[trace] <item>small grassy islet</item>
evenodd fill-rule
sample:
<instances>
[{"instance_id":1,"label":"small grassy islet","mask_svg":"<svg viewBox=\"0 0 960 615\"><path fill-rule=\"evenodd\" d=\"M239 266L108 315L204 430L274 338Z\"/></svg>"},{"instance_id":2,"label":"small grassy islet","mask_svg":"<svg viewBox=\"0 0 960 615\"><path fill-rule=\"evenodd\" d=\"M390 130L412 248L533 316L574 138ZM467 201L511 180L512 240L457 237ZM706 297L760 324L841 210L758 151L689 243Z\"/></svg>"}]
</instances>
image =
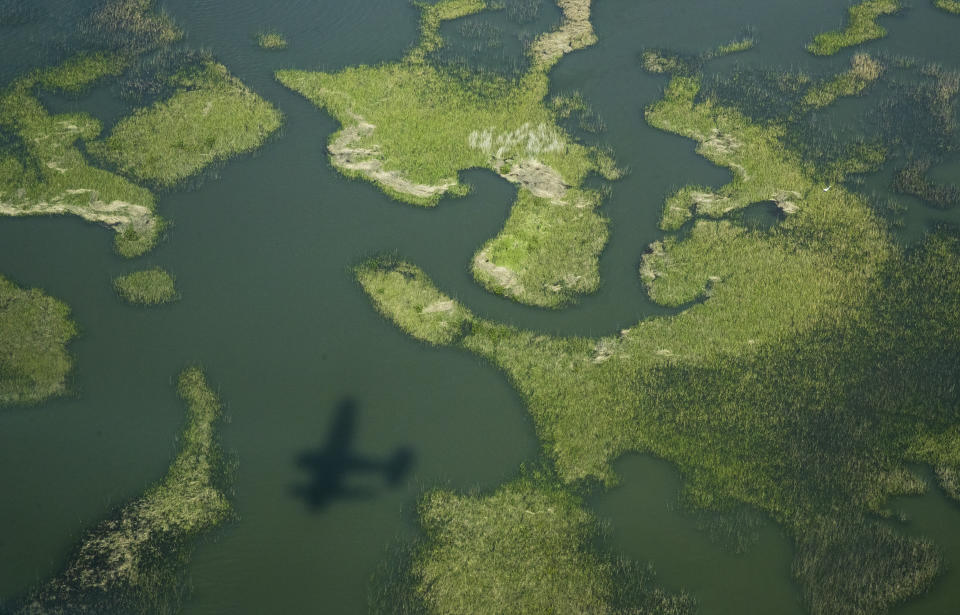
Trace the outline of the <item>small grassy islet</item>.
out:
<instances>
[{"instance_id":1,"label":"small grassy islet","mask_svg":"<svg viewBox=\"0 0 960 615\"><path fill-rule=\"evenodd\" d=\"M807 47L808 51L819 56L832 55L847 47L858 45L865 42L886 36L887 31L876 23L877 17L894 14L902 8L899 0L867 0L849 8L847 25L842 29L818 34Z\"/></svg>"},{"instance_id":2,"label":"small grassy islet","mask_svg":"<svg viewBox=\"0 0 960 615\"><path fill-rule=\"evenodd\" d=\"M150 305L156 305L175 301L178 297L173 276L163 269L157 267L147 270L139 271L117 277L113 281L114 288L119 296L131 304Z\"/></svg>"},{"instance_id":3,"label":"small grassy islet","mask_svg":"<svg viewBox=\"0 0 960 615\"><path fill-rule=\"evenodd\" d=\"M265 50L275 51L287 49L288 45L288 42L281 32L273 31L265 31L257 34L255 38L258 47Z\"/></svg>"},{"instance_id":4,"label":"small grassy islet","mask_svg":"<svg viewBox=\"0 0 960 615\"><path fill-rule=\"evenodd\" d=\"M66 377L74 362L65 347L78 332L71 319L68 306L36 289L24 290L0 275L0 407L16 404L38 403L56 395L62 394L66 389Z\"/></svg>"},{"instance_id":5,"label":"small grassy islet","mask_svg":"<svg viewBox=\"0 0 960 615\"><path fill-rule=\"evenodd\" d=\"M194 543L200 536L228 520L233 512L226 493L224 460L217 436L216 425L221 413L221 404L199 368L189 368L179 375L177 389L187 408L186 424L179 437L179 451L162 480L90 531L79 544L63 571L30 593L15 612L19 615L50 613L177 613L186 592L185 576Z\"/></svg>"}]
</instances>

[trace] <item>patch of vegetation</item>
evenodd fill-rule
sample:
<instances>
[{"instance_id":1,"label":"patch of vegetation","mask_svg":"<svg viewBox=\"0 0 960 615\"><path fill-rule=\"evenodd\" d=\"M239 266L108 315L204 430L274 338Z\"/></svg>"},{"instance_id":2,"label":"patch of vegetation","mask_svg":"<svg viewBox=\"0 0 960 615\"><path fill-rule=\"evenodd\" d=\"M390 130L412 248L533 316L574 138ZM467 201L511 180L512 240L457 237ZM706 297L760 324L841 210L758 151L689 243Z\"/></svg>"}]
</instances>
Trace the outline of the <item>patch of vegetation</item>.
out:
<instances>
[{"instance_id":1,"label":"patch of vegetation","mask_svg":"<svg viewBox=\"0 0 960 615\"><path fill-rule=\"evenodd\" d=\"M140 104L151 103L174 96L178 88L176 76L179 72L188 73L202 71L205 66L214 61L212 56L208 51L177 48L165 48L157 52L143 57L119 80L120 96L127 101Z\"/></svg>"},{"instance_id":2,"label":"patch of vegetation","mask_svg":"<svg viewBox=\"0 0 960 615\"><path fill-rule=\"evenodd\" d=\"M950 12L956 14L960 14L960 0L934 0L934 4L939 8L945 11Z\"/></svg>"},{"instance_id":3,"label":"patch of vegetation","mask_svg":"<svg viewBox=\"0 0 960 615\"><path fill-rule=\"evenodd\" d=\"M887 31L876 23L876 19L881 16L894 14L902 8L899 0L867 0L849 8L847 24L843 30L837 30L818 34L807 47L808 51L819 56L833 55L842 49L886 36Z\"/></svg>"},{"instance_id":4,"label":"patch of vegetation","mask_svg":"<svg viewBox=\"0 0 960 615\"><path fill-rule=\"evenodd\" d=\"M545 3L545 0L498 0L500 1L491 3L491 8L501 9L505 10L508 19L518 24L528 24L537 20Z\"/></svg>"},{"instance_id":5,"label":"patch of vegetation","mask_svg":"<svg viewBox=\"0 0 960 615\"><path fill-rule=\"evenodd\" d=\"M427 494L420 503L419 515L426 539L416 547L400 582L379 589L373 612L438 614L469 613L485 614L512 613L587 613L680 615L693 612L693 601L685 595L670 595L654 585L652 572L602 553L594 545L601 539L597 522L578 498L543 476L522 477L489 494L465 496L437 489Z\"/></svg>"},{"instance_id":6,"label":"patch of vegetation","mask_svg":"<svg viewBox=\"0 0 960 615\"><path fill-rule=\"evenodd\" d=\"M50 116L33 93L38 84L49 83L68 91L76 91L114 71L117 64L105 57L92 56L68 62L65 66L36 72L15 81L0 95L0 129L15 137L16 146L0 149L0 215L18 216L31 215L72 214L113 228L117 232L115 244L117 252L126 257L138 256L153 246L163 226L162 220L154 213L154 200L149 192L113 173L91 166L75 144L77 140L90 141L102 131L99 122L87 114L78 113Z\"/></svg>"},{"instance_id":7,"label":"patch of vegetation","mask_svg":"<svg viewBox=\"0 0 960 615\"><path fill-rule=\"evenodd\" d=\"M960 133L957 120L957 100L960 93L960 73L935 65L926 65L919 69L919 78L908 80L891 80L891 96L885 98L869 119L878 126L885 141L896 145L909 156L920 156L921 152L928 157L940 157L960 150Z\"/></svg>"},{"instance_id":8,"label":"patch of vegetation","mask_svg":"<svg viewBox=\"0 0 960 615\"><path fill-rule=\"evenodd\" d=\"M282 50L287 48L288 42L281 32L274 31L264 31L266 32L261 32L256 35L256 43L261 49L268 50Z\"/></svg>"},{"instance_id":9,"label":"patch of vegetation","mask_svg":"<svg viewBox=\"0 0 960 615\"><path fill-rule=\"evenodd\" d=\"M721 45L706 55L709 59L746 51L752 49L757 42L753 36L748 35L738 39L736 39Z\"/></svg>"},{"instance_id":10,"label":"patch of vegetation","mask_svg":"<svg viewBox=\"0 0 960 615\"><path fill-rule=\"evenodd\" d=\"M117 277L113 281L114 288L118 295L129 303L144 305L155 305L172 302L179 297L175 287L175 279L166 271L158 267L149 270L139 271Z\"/></svg>"},{"instance_id":11,"label":"patch of vegetation","mask_svg":"<svg viewBox=\"0 0 960 615\"><path fill-rule=\"evenodd\" d=\"M77 95L83 92L96 82L106 77L114 77L119 75L127 68L127 59L122 55L99 52L92 54L81 54L74 56L58 66L46 70L39 73L39 85L48 90Z\"/></svg>"},{"instance_id":12,"label":"patch of vegetation","mask_svg":"<svg viewBox=\"0 0 960 615\"><path fill-rule=\"evenodd\" d=\"M182 35L168 16L154 10L155 0L99 0L94 9L81 22L78 27L80 39L85 47L117 52L129 57L162 47L179 39Z\"/></svg>"},{"instance_id":13,"label":"patch of vegetation","mask_svg":"<svg viewBox=\"0 0 960 615\"><path fill-rule=\"evenodd\" d=\"M187 422L179 440L180 449L163 480L94 528L80 543L63 571L31 593L16 612L23 615L51 613L97 614L108 613L176 613L186 592L185 576L194 543L200 536L228 520L233 513L226 494L223 456L216 434L216 424L221 412L220 401L208 385L200 368L191 368L180 374L177 390L187 406Z\"/></svg>"},{"instance_id":14,"label":"patch of vegetation","mask_svg":"<svg viewBox=\"0 0 960 615\"><path fill-rule=\"evenodd\" d=\"M804 105L813 108L823 108L835 102L838 98L859 95L882 75L884 68L882 64L863 52L853 55L852 62L852 68L848 71L837 75L829 81L813 85L806 93L803 99Z\"/></svg>"},{"instance_id":15,"label":"patch of vegetation","mask_svg":"<svg viewBox=\"0 0 960 615\"><path fill-rule=\"evenodd\" d=\"M427 54L444 45L438 29L442 21L482 11L486 4L472 0L449 0L422 7L421 42L402 62L352 68L333 74L289 70L276 73L279 81L330 112L344 127L332 136L328 147L334 166L345 175L371 181L393 198L417 205L434 206L445 194L462 195L468 189L458 181L458 172L474 167L489 168L520 188L508 225L473 258L473 273L479 282L522 303L551 307L563 306L578 294L595 290L599 284L597 258L607 238L606 223L595 211L601 194L581 188L589 173L601 173L612 179L619 174L608 153L576 143L557 125L557 113L547 106L548 70L564 51L592 43L588 2L571 0L560 3L567 16L561 28L540 38L531 46L532 69L516 81L490 75L465 75L437 68L424 60Z\"/></svg>"},{"instance_id":16,"label":"patch of vegetation","mask_svg":"<svg viewBox=\"0 0 960 615\"><path fill-rule=\"evenodd\" d=\"M70 319L69 306L35 289L25 291L0 275L0 407L15 404L39 403L66 390L65 379L72 366L72 360L65 346L77 333L76 326Z\"/></svg>"},{"instance_id":17,"label":"patch of vegetation","mask_svg":"<svg viewBox=\"0 0 960 615\"><path fill-rule=\"evenodd\" d=\"M549 102L550 106L556 114L558 119L563 120L577 118L577 127L586 132L598 134L606 131L606 125L603 119L584 98L581 92L575 91L569 94L558 94L551 98ZM605 177L612 174L600 172Z\"/></svg>"},{"instance_id":18,"label":"patch of vegetation","mask_svg":"<svg viewBox=\"0 0 960 615\"><path fill-rule=\"evenodd\" d=\"M928 172L933 165L931 160L912 160L895 175L892 187L895 192L916 196L939 208L946 209L960 205L960 186L939 184L932 182L928 177Z\"/></svg>"},{"instance_id":19,"label":"patch of vegetation","mask_svg":"<svg viewBox=\"0 0 960 615\"><path fill-rule=\"evenodd\" d=\"M615 480L608 463L626 451L647 452L677 464L685 478L684 503L693 508L724 513L751 507L771 516L787 529L797 545L794 571L812 613L878 613L929 588L942 563L930 542L908 537L885 523L887 498L925 489L908 465L920 461L941 469L941 481L949 488L960 464L956 456L958 413L956 382L960 376L960 240L945 231L930 237L919 250L902 254L864 199L836 184L826 191L811 166L783 143L783 127L776 123L756 124L735 110L700 97L700 79L683 74L672 79L664 98L646 111L650 125L694 139L703 156L734 171L734 182L715 191L685 188L666 202L663 228L686 230L653 245L644 256L641 275L652 299L666 306L690 306L678 315L648 319L616 335L601 338L555 337L502 325L464 312L452 344L483 356L504 370L524 398L563 481ZM759 200L774 200L789 214L771 231L752 231L727 215ZM394 306L381 298L377 307L416 337L437 339L436 324L420 319L417 332L395 315ZM388 281L384 272L366 270L362 282L368 292L390 282L394 296L403 297L401 278ZM421 272L417 274L417 293L435 292Z\"/></svg>"},{"instance_id":20,"label":"patch of vegetation","mask_svg":"<svg viewBox=\"0 0 960 615\"><path fill-rule=\"evenodd\" d=\"M369 260L357 267L355 271L358 280L375 304L382 312L395 320L406 332L432 345L450 344L458 340L464 332L464 325L473 318L472 314L447 296L437 291L425 274L417 268L388 257Z\"/></svg>"},{"instance_id":21,"label":"patch of vegetation","mask_svg":"<svg viewBox=\"0 0 960 615\"><path fill-rule=\"evenodd\" d=\"M138 180L151 182L164 187L172 186L195 174L213 162L256 149L266 138L280 127L283 119L281 113L230 75L224 66L209 62L199 67L191 67L175 74L171 79L178 89L172 97L140 110L119 122L106 140L88 144L88 151L97 158L113 164L122 172Z\"/></svg>"}]
</instances>

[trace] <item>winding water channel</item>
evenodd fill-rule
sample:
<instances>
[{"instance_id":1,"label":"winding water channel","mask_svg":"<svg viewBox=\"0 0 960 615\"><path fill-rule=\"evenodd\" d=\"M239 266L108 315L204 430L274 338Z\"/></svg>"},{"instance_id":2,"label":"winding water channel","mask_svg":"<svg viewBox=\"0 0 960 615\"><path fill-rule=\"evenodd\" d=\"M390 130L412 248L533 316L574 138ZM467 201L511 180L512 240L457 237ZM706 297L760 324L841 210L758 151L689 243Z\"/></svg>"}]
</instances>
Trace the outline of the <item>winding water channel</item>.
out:
<instances>
[{"instance_id":1,"label":"winding water channel","mask_svg":"<svg viewBox=\"0 0 960 615\"><path fill-rule=\"evenodd\" d=\"M186 364L202 364L226 404L225 447L236 460L234 503L240 517L199 548L190 570L193 592L185 613L364 613L368 579L391 545L414 532L416 499L427 487L492 488L540 457L540 446L521 400L500 371L466 353L425 347L376 314L349 269L369 254L392 251L422 267L439 286L481 316L563 336L609 334L667 310L649 301L636 271L645 246L663 236L657 225L664 197L683 184L723 185L731 176L695 154L693 142L654 130L643 121L643 109L659 97L666 80L640 71L636 56L643 47L677 47L699 52L735 37L749 24L759 33L756 50L711 64L711 70L728 70L738 63L829 72L849 59L815 60L803 50L810 33L837 26L838 1L717 3L712 0L597 0L593 16L600 43L563 59L552 74L552 92L581 91L608 125L603 139L629 169L601 210L610 219L611 239L601 259L602 289L569 308L553 312L525 307L485 292L469 275L469 258L504 223L516 189L488 171L469 171L463 178L475 188L465 199L445 199L433 210L398 204L367 183L346 180L329 166L324 146L337 123L272 78L277 68L337 68L398 58L416 37L417 11L405 0L234 0L163 0L160 4L186 32L186 45L209 50L246 84L285 113L285 127L258 152L227 163L190 190L161 195L158 211L174 222L165 241L149 254L130 263L111 253L111 232L71 218L0 219L0 271L20 285L38 287L70 304L82 334L70 347L77 361L69 398L0 412L0 598L11 599L59 569L76 540L109 509L135 496L165 472L184 414L171 382ZM704 614L800 613L799 593L790 578L791 544L773 524L762 525L758 544L742 556L723 551L676 505L681 479L668 464L633 456L617 463L623 486L590 497L593 509L610 523L610 544L620 553L653 563L664 586L694 593ZM379 458L403 446L411 451L411 472L394 488L370 481L370 497L332 500L319 510L308 507L293 488L305 479L296 456L322 445L333 416L345 402L355 409L355 450ZM902 614L945 613L960 603L960 509L937 493L896 502L911 515L910 530L937 537L954 565L929 596L901 609ZM886 22L891 36L867 47L917 56L958 67L959 26L919 1L906 15ZM165 308L136 308L121 303L110 286L111 277L155 263L174 273L183 299ZM0 76L4 84L36 62L36 51L56 39L53 26L0 29L5 54ZM127 112L106 87L77 100L45 99L55 111L82 109L110 124ZM957 212L939 214L918 204L909 208L907 229L924 229L937 220L960 222ZM267 26L285 33L290 49L273 54L257 49L251 36ZM50 12L69 11L69 3L49 2ZM957 165L940 172L957 178Z\"/></svg>"}]
</instances>

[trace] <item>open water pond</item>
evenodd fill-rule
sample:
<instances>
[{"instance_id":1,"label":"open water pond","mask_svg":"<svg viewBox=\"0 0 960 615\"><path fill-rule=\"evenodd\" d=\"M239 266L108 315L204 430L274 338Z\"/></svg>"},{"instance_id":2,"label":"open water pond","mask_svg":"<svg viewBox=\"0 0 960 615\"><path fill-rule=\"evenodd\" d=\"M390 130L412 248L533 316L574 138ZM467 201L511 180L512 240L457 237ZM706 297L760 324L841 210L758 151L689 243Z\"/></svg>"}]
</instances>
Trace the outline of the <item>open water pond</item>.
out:
<instances>
[{"instance_id":1,"label":"open water pond","mask_svg":"<svg viewBox=\"0 0 960 615\"><path fill-rule=\"evenodd\" d=\"M172 224L162 242L145 256L127 262L111 252L111 232L69 217L0 219L0 273L24 287L38 287L69 304L81 334L69 347L76 361L67 396L32 407L0 409L0 609L61 569L78 539L109 512L164 476L185 414L172 383L185 365L201 365L226 406L223 445L235 463L232 500L238 516L198 547L188 571L192 588L184 613L366 613L369 578L394 545L415 535L417 499L431 487L490 490L517 475L521 465L545 461L525 404L501 371L463 351L426 347L377 314L350 270L369 255L389 251L418 264L443 289L481 316L540 332L564 335L610 335L645 318L676 313L649 300L637 271L646 246L668 235L658 228L664 198L683 184L721 187L732 175L697 155L694 142L647 126L642 110L660 98L668 78L642 72L637 55L647 47L702 53L753 29L758 44L747 52L711 63L708 69L724 75L743 66L829 73L848 67L850 53L819 61L803 49L814 33L839 26L848 3L834 0L717 2L713 0L596 0L591 16L599 43L563 58L550 74L550 95L580 91L607 128L591 138L609 146L629 173L617 182L590 180L613 190L599 211L609 219L611 237L600 259L601 289L567 308L551 311L523 306L487 292L474 282L468 267L476 249L501 229L518 189L488 170L469 170L461 178L474 188L465 198L444 198L435 209L399 204L366 182L347 180L330 165L325 143L338 126L331 117L275 81L274 70L290 68L328 71L398 59L418 37L418 10L406 0L160 0L158 4L185 33L184 46L208 51L246 85L285 114L285 126L255 153L228 161L181 188L159 193L157 209ZM645 457L627 457L615 466L623 485L588 498L590 508L610 524L607 548L655 567L664 588L692 593L704 614L804 613L791 572L793 545L782 530L764 518L754 529L758 540L742 555L724 550L678 502L681 480L672 465ZM39 64L50 64L81 43L65 34L80 3L48 1L20 25L0 25L0 80L4 86ZM910 530L937 538L954 566L929 594L896 611L911 614L949 613L960 603L960 518L956 504L935 492L896 503L911 516ZM918 1L905 14L883 20L891 36L864 45L872 53L908 54L960 70L960 20ZM442 34L458 41L448 61L494 53L489 69L517 67L509 60L531 36L558 23L558 8L544 4L520 26L474 18L445 23ZM354 455L396 469L393 480L361 475L342 493L304 459L324 446L332 432ZM113 276L156 265L173 273L182 300L158 309L123 304L110 286ZM130 108L108 84L77 99L43 95L52 112L87 111L110 127ZM956 211L937 211L906 198L904 242L913 241L938 222L960 222ZM258 48L253 38L266 29L283 33L289 47L272 53ZM960 169L955 156L933 169L936 181L960 183ZM751 226L773 228L780 219L768 208L749 214ZM861 181L864 193L886 191L891 170Z\"/></svg>"}]
</instances>

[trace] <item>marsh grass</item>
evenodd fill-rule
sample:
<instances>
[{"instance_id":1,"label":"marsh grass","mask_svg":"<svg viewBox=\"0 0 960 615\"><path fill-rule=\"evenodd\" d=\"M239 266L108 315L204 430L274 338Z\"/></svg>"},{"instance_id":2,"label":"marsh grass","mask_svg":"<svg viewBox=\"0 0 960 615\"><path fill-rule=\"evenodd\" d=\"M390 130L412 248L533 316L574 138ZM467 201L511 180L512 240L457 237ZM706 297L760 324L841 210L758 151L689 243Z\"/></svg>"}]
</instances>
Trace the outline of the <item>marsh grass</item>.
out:
<instances>
[{"instance_id":1,"label":"marsh grass","mask_svg":"<svg viewBox=\"0 0 960 615\"><path fill-rule=\"evenodd\" d=\"M343 127L331 137L329 147L333 163L343 175L369 180L395 199L422 206L435 206L444 195L463 195L467 189L457 180L461 170L487 167L518 186L518 196L505 228L473 257L473 275L488 288L525 304L556 308L574 300L577 295L594 291L598 287L597 260L607 238L606 222L596 211L602 196L581 186L591 172L613 179L621 174L609 153L577 143L559 124L558 114L546 101L549 83L547 73L553 59L532 60L531 69L517 79L438 68L426 59L445 44L439 30L442 22L480 12L486 4L472 0L450 0L433 4L422 4L421 41L402 62L349 68L334 74L288 70L277 72L277 80L328 111ZM589 41L584 38L574 41L581 47Z\"/></svg>"},{"instance_id":2,"label":"marsh grass","mask_svg":"<svg viewBox=\"0 0 960 615\"><path fill-rule=\"evenodd\" d=\"M568 94L563 93L554 95L549 101L549 105L556 114L558 120L576 119L578 127L583 131L598 134L606 131L606 124L600 114L596 112L579 91L575 91Z\"/></svg>"},{"instance_id":3,"label":"marsh grass","mask_svg":"<svg viewBox=\"0 0 960 615\"><path fill-rule=\"evenodd\" d=\"M148 191L110 172L91 166L76 145L77 140L90 141L102 131L99 122L89 115L78 113L50 116L35 97L35 88L45 82L69 91L78 91L116 70L115 62L91 56L66 63L66 69L57 67L32 73L17 80L0 94L0 128L13 137L14 146L0 149L0 215L32 215L73 214L90 221L110 226L116 231L115 245L117 252L126 257L139 255L152 247L163 227L161 219L155 214L153 197Z\"/></svg>"},{"instance_id":4,"label":"marsh grass","mask_svg":"<svg viewBox=\"0 0 960 615\"><path fill-rule=\"evenodd\" d=\"M840 98L859 95L869 86L878 80L883 72L884 68L882 64L863 52L854 55L851 62L852 66L850 70L837 75L831 80L813 85L806 93L803 99L803 105L812 108L822 108L830 105Z\"/></svg>"},{"instance_id":5,"label":"marsh grass","mask_svg":"<svg viewBox=\"0 0 960 615\"><path fill-rule=\"evenodd\" d=\"M828 184L852 173L872 172L885 162L907 170L914 160L940 160L960 150L960 133L957 121L957 97L960 92L960 74L937 65L924 64L912 58L896 57L870 58L864 54L855 54L851 69L830 77L815 80L806 74L737 69L730 77L715 77L704 86L698 100L713 100L738 110L755 122L777 124L785 130L785 142L805 159ZM832 119L827 108L840 97L859 96L869 87L878 94L858 102L862 108L862 121L841 123ZM922 190L918 183L912 194L927 194L932 198L949 200L949 195L941 190Z\"/></svg>"},{"instance_id":6,"label":"marsh grass","mask_svg":"<svg viewBox=\"0 0 960 615\"><path fill-rule=\"evenodd\" d=\"M124 257L134 257L152 249L165 225L155 213L153 196L146 190L113 173L90 165L77 141L90 142L100 134L101 126L92 116L79 113L50 116L36 97L38 88L77 96L102 79L116 77L125 71L139 55L176 41L181 35L167 16L154 11L154 0L100 0L78 20L75 35L87 51L70 57L60 64L33 72L14 81L0 95L0 130L14 136L17 142L11 147L0 146L0 215L47 215L72 214L115 229L115 250Z\"/></svg>"},{"instance_id":7,"label":"marsh grass","mask_svg":"<svg viewBox=\"0 0 960 615\"><path fill-rule=\"evenodd\" d=\"M259 48L266 50L276 51L286 49L288 46L288 42L281 32L272 30L258 33L255 37L256 43Z\"/></svg>"},{"instance_id":8,"label":"marsh grass","mask_svg":"<svg viewBox=\"0 0 960 615\"><path fill-rule=\"evenodd\" d=\"M178 89L176 74L202 71L205 66L214 61L209 51L178 48L165 48L157 52L141 57L119 80L119 92L122 99L129 102L140 104L149 104L172 97Z\"/></svg>"},{"instance_id":9,"label":"marsh grass","mask_svg":"<svg viewBox=\"0 0 960 615\"><path fill-rule=\"evenodd\" d=\"M87 150L95 157L116 166L121 172L133 178L163 187L176 185L214 162L257 149L282 123L282 115L274 107L247 88L220 64L208 62L198 66L190 66L175 73L170 79L177 89L170 98L138 110L118 123L105 140L88 143Z\"/></svg>"},{"instance_id":10,"label":"marsh grass","mask_svg":"<svg viewBox=\"0 0 960 615\"><path fill-rule=\"evenodd\" d=\"M175 287L175 279L166 271L157 267L152 269L135 272L114 278L113 283L114 289L120 297L129 303L143 305L155 305L167 303L177 300L179 296Z\"/></svg>"},{"instance_id":11,"label":"marsh grass","mask_svg":"<svg viewBox=\"0 0 960 615\"><path fill-rule=\"evenodd\" d=\"M551 479L539 474L516 479L491 493L463 495L437 489L426 494L417 509L425 536L422 542L412 548L402 564L410 567L390 590L390 600L380 600L384 613L395 613L397 604L410 605L409 613L589 613L678 615L693 612L693 601L683 594L669 594L655 586L651 571L613 557L597 548L601 538L599 524L580 499Z\"/></svg>"},{"instance_id":12,"label":"marsh grass","mask_svg":"<svg viewBox=\"0 0 960 615\"><path fill-rule=\"evenodd\" d=\"M956 0L934 0L935 6L945 11L956 14L960 14L960 1Z\"/></svg>"},{"instance_id":13,"label":"marsh grass","mask_svg":"<svg viewBox=\"0 0 960 615\"><path fill-rule=\"evenodd\" d=\"M913 195L940 209L948 209L960 205L960 185L939 184L930 180L928 174L933 162L927 159L913 160L897 172L893 180L892 189L896 192Z\"/></svg>"},{"instance_id":14,"label":"marsh grass","mask_svg":"<svg viewBox=\"0 0 960 615\"><path fill-rule=\"evenodd\" d=\"M662 100L647 109L646 118L653 126L696 140L700 154L734 171L734 182L713 192L715 201L674 213L668 200L662 223L668 230L686 224L686 231L653 244L644 255L641 276L653 301L666 306L691 306L676 316L649 319L605 338L555 337L509 327L474 316L457 304L462 334L450 343L483 356L502 368L522 395L563 482L614 481L609 462L627 451L647 452L677 464L685 478L683 503L691 508L728 514L746 506L771 516L791 533L797 546L794 570L811 613L878 613L927 589L941 568L939 556L930 542L908 537L885 524L887 497L925 489L908 465L918 460L943 469L941 481L949 488L956 466L956 382L959 377L960 240L945 231L932 236L917 250L901 253L864 199L838 185L825 192L814 168L785 145L780 123L756 124L739 112L699 96L700 79L682 74L671 81ZM728 213L769 197L770 191L789 199L794 207L774 229L760 232L730 219ZM401 319L389 300L379 300L378 309L410 332L410 311ZM418 293L439 293L416 267L405 265L416 276ZM388 281L381 271L367 270L367 292ZM389 281L397 305L403 305L405 279ZM677 195L693 196L694 189L683 189ZM860 168L857 161L839 169Z\"/></svg>"},{"instance_id":15,"label":"marsh grass","mask_svg":"<svg viewBox=\"0 0 960 615\"><path fill-rule=\"evenodd\" d=\"M176 613L186 593L186 569L196 539L232 517L232 510L225 491L227 479L222 451L218 441L216 425L221 413L220 401L207 383L201 369L191 367L180 374L177 389L187 408L186 423L179 439L179 450L161 481L91 530L79 544L62 572L39 587L26 598L16 612L23 615L46 613Z\"/></svg>"},{"instance_id":16,"label":"marsh grass","mask_svg":"<svg viewBox=\"0 0 960 615\"><path fill-rule=\"evenodd\" d=\"M16 404L30 404L40 402L66 391L66 378L74 362L65 347L77 333L76 325L71 321L69 306L35 289L25 291L0 275L0 407Z\"/></svg>"},{"instance_id":17,"label":"marsh grass","mask_svg":"<svg viewBox=\"0 0 960 615\"><path fill-rule=\"evenodd\" d=\"M735 53L739 53L747 51L753 48L756 44L756 40L752 33L748 33L741 38L732 40L727 43L722 44L715 49L705 54L705 59L712 59L728 55Z\"/></svg>"},{"instance_id":18,"label":"marsh grass","mask_svg":"<svg viewBox=\"0 0 960 615\"><path fill-rule=\"evenodd\" d=\"M819 56L833 55L842 49L886 36L887 31L876 23L878 17L897 13L901 8L900 0L867 0L849 8L847 23L843 29L818 34L807 47L808 51Z\"/></svg>"},{"instance_id":19,"label":"marsh grass","mask_svg":"<svg viewBox=\"0 0 960 615\"><path fill-rule=\"evenodd\" d=\"M85 47L116 52L129 56L141 54L167 45L181 38L182 34L175 26L172 19L163 13L156 11L154 0L99 0L94 6L93 10L78 24L79 36Z\"/></svg>"},{"instance_id":20,"label":"marsh grass","mask_svg":"<svg viewBox=\"0 0 960 615\"><path fill-rule=\"evenodd\" d=\"M51 91L64 93L76 96L84 92L97 82L103 79L120 75L125 71L128 65L128 59L124 56L116 53L98 52L91 54L82 53L72 57L59 65L41 72L38 81L40 86Z\"/></svg>"}]
</instances>

